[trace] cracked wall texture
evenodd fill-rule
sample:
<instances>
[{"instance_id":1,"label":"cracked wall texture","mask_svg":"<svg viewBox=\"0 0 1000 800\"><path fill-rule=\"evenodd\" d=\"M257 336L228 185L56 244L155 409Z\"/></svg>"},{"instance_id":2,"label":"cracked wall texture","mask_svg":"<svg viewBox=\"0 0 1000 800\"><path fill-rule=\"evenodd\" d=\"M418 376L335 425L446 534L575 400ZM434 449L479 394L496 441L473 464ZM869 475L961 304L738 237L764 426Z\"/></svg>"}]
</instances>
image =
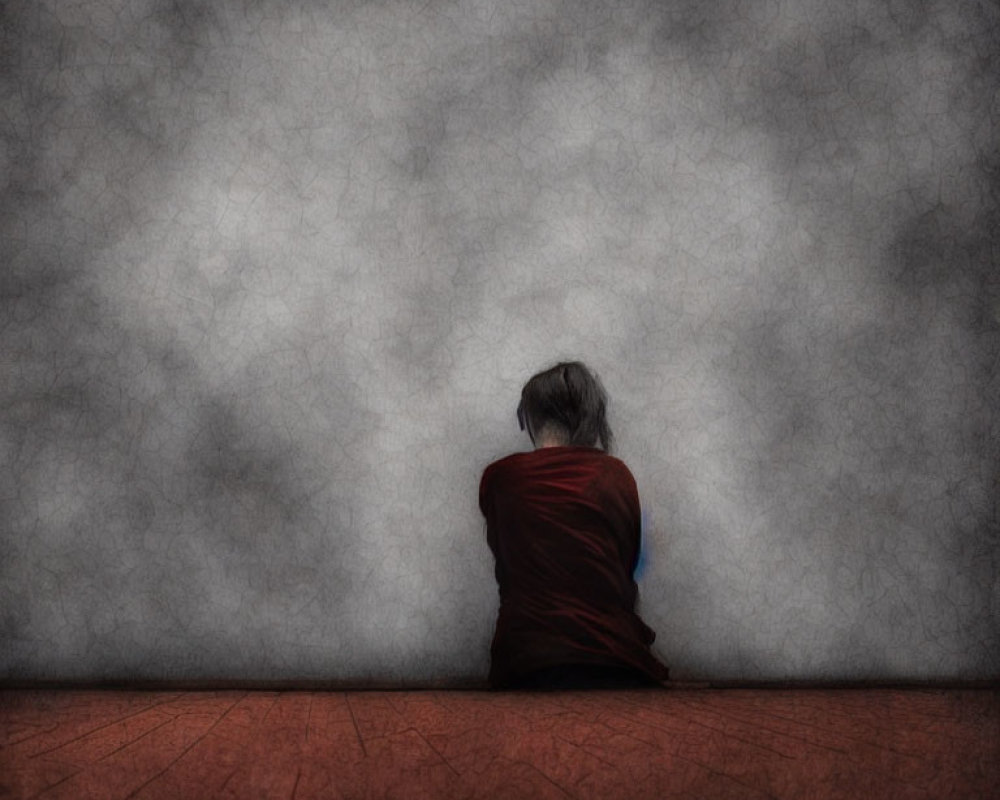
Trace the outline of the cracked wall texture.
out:
<instances>
[{"instance_id":1,"label":"cracked wall texture","mask_svg":"<svg viewBox=\"0 0 1000 800\"><path fill-rule=\"evenodd\" d=\"M658 635L654 650L680 678L977 678L997 676L1000 279L998 272L998 7L964 0L869 2L363 2L10 0L0 9L2 230L0 401L0 675L9 679L167 678L446 680L485 676L498 599L476 489L487 462L530 445L513 415L524 380L558 359L583 358L608 387L618 454L635 473L650 529L638 611Z\"/></svg>"}]
</instances>

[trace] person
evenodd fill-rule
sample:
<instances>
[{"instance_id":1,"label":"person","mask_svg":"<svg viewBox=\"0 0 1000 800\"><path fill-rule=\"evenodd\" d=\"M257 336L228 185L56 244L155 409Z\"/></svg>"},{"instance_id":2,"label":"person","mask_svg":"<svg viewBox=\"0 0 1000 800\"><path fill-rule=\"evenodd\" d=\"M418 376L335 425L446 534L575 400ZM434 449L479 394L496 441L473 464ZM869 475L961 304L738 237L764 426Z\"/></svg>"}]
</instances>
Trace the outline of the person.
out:
<instances>
[{"instance_id":1,"label":"person","mask_svg":"<svg viewBox=\"0 0 1000 800\"><path fill-rule=\"evenodd\" d=\"M527 431L535 450L508 455L486 466L480 481L479 504L486 521L487 542L494 555L500 603L491 649L489 688L545 690L666 686L670 670L649 651L656 634L634 612L638 589L633 577L640 555L642 515L635 478L624 463L611 454L613 436L606 419L607 395L598 377L579 361L561 362L533 376L523 387L517 417L522 430Z\"/></svg>"}]
</instances>

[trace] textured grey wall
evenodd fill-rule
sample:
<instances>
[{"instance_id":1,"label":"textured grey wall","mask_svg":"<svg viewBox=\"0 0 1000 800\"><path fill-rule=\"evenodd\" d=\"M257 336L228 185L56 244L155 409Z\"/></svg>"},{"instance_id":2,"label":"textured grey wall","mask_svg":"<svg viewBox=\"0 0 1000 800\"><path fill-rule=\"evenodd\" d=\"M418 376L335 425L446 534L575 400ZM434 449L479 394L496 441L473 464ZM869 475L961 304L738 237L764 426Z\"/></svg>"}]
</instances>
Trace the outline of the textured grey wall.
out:
<instances>
[{"instance_id":1,"label":"textured grey wall","mask_svg":"<svg viewBox=\"0 0 1000 800\"><path fill-rule=\"evenodd\" d=\"M11 0L2 6L2 259L0 675L9 678L332 678L415 681L485 676L498 595L476 500L481 469L491 460L529 445L513 417L522 381L559 358L583 358L610 390L617 454L634 470L652 530L639 607L674 674L734 678L973 678L997 675L1000 278L998 274L998 7L966 1L865 2L385 3Z\"/></svg>"}]
</instances>

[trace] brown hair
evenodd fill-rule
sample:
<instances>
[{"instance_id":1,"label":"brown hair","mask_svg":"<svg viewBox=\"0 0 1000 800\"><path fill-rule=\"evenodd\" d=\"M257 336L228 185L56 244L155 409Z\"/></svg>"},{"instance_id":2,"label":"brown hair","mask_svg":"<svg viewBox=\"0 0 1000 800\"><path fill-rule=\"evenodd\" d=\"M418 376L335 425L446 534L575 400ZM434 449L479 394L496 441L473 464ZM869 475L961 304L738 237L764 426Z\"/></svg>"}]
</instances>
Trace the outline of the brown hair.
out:
<instances>
[{"instance_id":1,"label":"brown hair","mask_svg":"<svg viewBox=\"0 0 1000 800\"><path fill-rule=\"evenodd\" d=\"M526 428L534 444L536 435L546 427L568 445L596 446L598 440L603 451L610 453L614 438L606 420L607 395L598 377L579 361L562 362L533 376L523 387L517 417L522 430Z\"/></svg>"}]
</instances>

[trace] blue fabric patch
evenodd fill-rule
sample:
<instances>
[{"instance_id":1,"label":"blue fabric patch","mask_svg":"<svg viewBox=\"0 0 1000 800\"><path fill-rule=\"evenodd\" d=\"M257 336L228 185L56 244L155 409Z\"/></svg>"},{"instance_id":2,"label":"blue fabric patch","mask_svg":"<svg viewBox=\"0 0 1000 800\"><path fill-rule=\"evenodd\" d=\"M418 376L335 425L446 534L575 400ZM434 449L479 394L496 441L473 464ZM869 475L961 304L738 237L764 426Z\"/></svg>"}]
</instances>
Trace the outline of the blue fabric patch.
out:
<instances>
[{"instance_id":1,"label":"blue fabric patch","mask_svg":"<svg viewBox=\"0 0 1000 800\"><path fill-rule=\"evenodd\" d=\"M642 509L641 516L640 545L638 557L633 574L633 580L638 581L641 577L645 570L646 564L646 537L647 519L645 511Z\"/></svg>"}]
</instances>

